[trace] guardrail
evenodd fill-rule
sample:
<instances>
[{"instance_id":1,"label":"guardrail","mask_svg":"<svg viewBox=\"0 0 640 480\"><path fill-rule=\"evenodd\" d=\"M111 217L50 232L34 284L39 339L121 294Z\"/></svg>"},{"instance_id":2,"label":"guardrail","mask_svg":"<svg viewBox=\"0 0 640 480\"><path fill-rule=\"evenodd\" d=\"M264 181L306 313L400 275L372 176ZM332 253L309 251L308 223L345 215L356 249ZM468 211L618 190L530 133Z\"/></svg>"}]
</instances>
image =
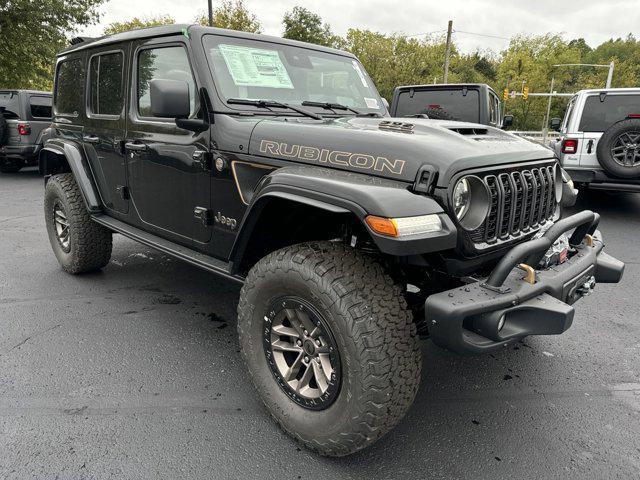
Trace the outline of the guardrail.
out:
<instances>
[{"instance_id":1,"label":"guardrail","mask_svg":"<svg viewBox=\"0 0 640 480\"><path fill-rule=\"evenodd\" d=\"M546 142L544 141L545 135L545 131L519 131L509 130L509 134L510 133L526 138L537 143L543 144L544 146L548 146L549 142L557 139L560 135L558 132L552 131L547 132L546 137Z\"/></svg>"}]
</instances>

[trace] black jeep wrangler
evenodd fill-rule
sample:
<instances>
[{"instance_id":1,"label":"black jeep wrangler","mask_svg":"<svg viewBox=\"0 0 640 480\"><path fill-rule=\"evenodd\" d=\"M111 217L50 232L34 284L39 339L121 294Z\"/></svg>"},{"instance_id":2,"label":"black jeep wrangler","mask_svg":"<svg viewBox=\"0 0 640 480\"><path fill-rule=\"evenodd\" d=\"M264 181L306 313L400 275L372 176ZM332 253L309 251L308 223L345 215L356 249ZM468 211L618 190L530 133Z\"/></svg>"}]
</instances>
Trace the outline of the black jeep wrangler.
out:
<instances>
[{"instance_id":1,"label":"black jeep wrangler","mask_svg":"<svg viewBox=\"0 0 640 480\"><path fill-rule=\"evenodd\" d=\"M76 274L102 268L109 262L114 231L243 285L238 310L240 345L254 384L270 413L287 432L311 449L326 455L346 455L371 444L400 421L415 397L421 373L420 336L458 353L494 352L529 335L560 334L570 327L574 316L573 302L592 291L595 282L619 282L625 265L605 253L596 213L586 211L561 219L561 170L551 151L494 128L452 121L390 118L372 82L359 61L349 53L282 39L196 26L164 26L74 44L58 56L54 100L55 137L47 142L39 160L46 175L45 218L52 249L65 271Z\"/></svg>"}]
</instances>

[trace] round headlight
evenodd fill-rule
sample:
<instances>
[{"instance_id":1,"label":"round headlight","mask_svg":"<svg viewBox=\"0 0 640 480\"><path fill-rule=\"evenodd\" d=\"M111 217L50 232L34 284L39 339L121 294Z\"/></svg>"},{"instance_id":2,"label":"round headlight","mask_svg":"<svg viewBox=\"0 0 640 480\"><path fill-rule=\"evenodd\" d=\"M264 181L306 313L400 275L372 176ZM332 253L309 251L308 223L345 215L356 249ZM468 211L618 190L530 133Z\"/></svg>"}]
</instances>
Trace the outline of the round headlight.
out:
<instances>
[{"instance_id":1,"label":"round headlight","mask_svg":"<svg viewBox=\"0 0 640 480\"><path fill-rule=\"evenodd\" d=\"M459 224L466 230L471 231L479 228L486 219L490 205L490 197L487 186L476 176L472 175L468 175L458 181L455 185L451 198L452 208Z\"/></svg>"},{"instance_id":2,"label":"round headlight","mask_svg":"<svg viewBox=\"0 0 640 480\"><path fill-rule=\"evenodd\" d=\"M458 220L462 220L469 210L471 199L471 190L469 182L465 177L457 182L453 194L453 204L454 212Z\"/></svg>"},{"instance_id":3,"label":"round headlight","mask_svg":"<svg viewBox=\"0 0 640 480\"><path fill-rule=\"evenodd\" d=\"M554 168L554 176L555 198L556 202L559 203L561 202L563 195L563 186L565 175L564 171L557 163Z\"/></svg>"}]
</instances>

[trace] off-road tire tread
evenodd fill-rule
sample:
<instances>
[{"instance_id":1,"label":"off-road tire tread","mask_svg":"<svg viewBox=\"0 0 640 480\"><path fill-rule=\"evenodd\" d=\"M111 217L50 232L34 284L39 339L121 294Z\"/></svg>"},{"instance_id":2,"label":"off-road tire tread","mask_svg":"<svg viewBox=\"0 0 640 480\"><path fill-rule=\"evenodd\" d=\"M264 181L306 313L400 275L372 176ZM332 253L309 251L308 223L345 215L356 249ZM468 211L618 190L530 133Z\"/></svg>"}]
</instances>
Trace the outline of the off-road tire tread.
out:
<instances>
[{"instance_id":1,"label":"off-road tire tread","mask_svg":"<svg viewBox=\"0 0 640 480\"><path fill-rule=\"evenodd\" d=\"M66 173L53 176L47 183L47 191L57 186L63 192L68 206L67 216L70 223L70 227L75 234L76 240L73 244L72 255L72 262L68 265L62 265L63 269L69 274L78 274L90 272L104 268L110 261L112 250L112 232L92 220L88 212L80 190L72 173Z\"/></svg>"},{"instance_id":2,"label":"off-road tire tread","mask_svg":"<svg viewBox=\"0 0 640 480\"><path fill-rule=\"evenodd\" d=\"M253 313L253 305L247 300L255 286L273 272L281 270L290 275L300 275L307 281L316 283L318 289L332 289L339 296L340 310L347 313L344 317L347 333L360 348L359 359L367 372L363 380L365 387L357 398L351 400L357 404L358 411L338 434L323 443L314 438L306 438L290 430L272 415L285 431L306 447L326 456L343 456L361 449L379 439L402 419L413 402L419 385L421 373L421 353L414 323L401 289L386 272L381 263L375 258L342 244L326 242L315 242L290 246L272 253L261 260L252 268L242 289L238 309L238 328L242 346L242 337L248 333L243 330ZM242 349L245 358L249 354Z\"/></svg>"}]
</instances>

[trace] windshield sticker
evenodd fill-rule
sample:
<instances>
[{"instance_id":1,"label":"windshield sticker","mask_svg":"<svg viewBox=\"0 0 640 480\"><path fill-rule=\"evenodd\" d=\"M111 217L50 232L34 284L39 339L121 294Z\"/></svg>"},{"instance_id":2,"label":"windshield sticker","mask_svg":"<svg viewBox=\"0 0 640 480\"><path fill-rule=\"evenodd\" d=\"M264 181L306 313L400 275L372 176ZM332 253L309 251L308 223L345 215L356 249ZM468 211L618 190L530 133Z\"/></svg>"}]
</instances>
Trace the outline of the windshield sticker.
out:
<instances>
[{"instance_id":1,"label":"windshield sticker","mask_svg":"<svg viewBox=\"0 0 640 480\"><path fill-rule=\"evenodd\" d=\"M278 51L241 46L220 44L219 48L227 66L229 72L236 86L260 87L293 89L294 87L287 71L279 56Z\"/></svg>"},{"instance_id":2,"label":"windshield sticker","mask_svg":"<svg viewBox=\"0 0 640 480\"><path fill-rule=\"evenodd\" d=\"M363 86L368 88L368 84L365 75L363 71L360 67L357 61L353 60L352 63L353 67L356 71L363 85Z\"/></svg>"},{"instance_id":3,"label":"windshield sticker","mask_svg":"<svg viewBox=\"0 0 640 480\"><path fill-rule=\"evenodd\" d=\"M378 109L379 107L378 100L374 98L369 98L365 97L364 100L367 107L368 108L374 109Z\"/></svg>"}]
</instances>

